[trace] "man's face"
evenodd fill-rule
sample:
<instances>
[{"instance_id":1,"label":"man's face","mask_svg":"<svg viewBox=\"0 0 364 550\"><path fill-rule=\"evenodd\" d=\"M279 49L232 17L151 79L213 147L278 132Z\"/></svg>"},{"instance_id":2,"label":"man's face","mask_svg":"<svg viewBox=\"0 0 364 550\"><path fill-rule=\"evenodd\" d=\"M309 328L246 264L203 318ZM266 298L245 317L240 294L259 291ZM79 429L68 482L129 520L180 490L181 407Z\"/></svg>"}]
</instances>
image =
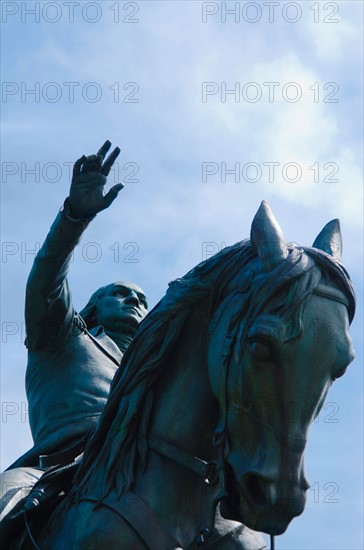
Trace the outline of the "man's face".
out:
<instances>
[{"instance_id":1,"label":"man's face","mask_svg":"<svg viewBox=\"0 0 364 550\"><path fill-rule=\"evenodd\" d=\"M138 325L147 313L147 302L145 294L140 287L128 282L121 281L112 285L105 294L98 299L96 305L96 317L98 324L102 325L106 329L113 331L129 333L135 331Z\"/></svg>"}]
</instances>

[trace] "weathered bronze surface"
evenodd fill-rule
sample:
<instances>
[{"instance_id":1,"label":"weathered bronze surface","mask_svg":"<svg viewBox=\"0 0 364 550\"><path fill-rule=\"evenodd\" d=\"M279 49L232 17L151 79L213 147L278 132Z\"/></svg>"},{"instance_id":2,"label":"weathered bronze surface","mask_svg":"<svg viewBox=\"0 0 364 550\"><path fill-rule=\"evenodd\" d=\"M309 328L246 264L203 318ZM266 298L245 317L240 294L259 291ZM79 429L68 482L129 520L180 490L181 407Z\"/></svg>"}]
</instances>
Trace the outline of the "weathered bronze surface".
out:
<instances>
[{"instance_id":1,"label":"weathered bronze surface","mask_svg":"<svg viewBox=\"0 0 364 550\"><path fill-rule=\"evenodd\" d=\"M340 261L342 243L338 220L328 223L310 248L287 243L267 203L263 202L252 223L251 239L226 248L171 284L165 296L143 321L125 354L113 380L110 396L92 437L89 441L71 490L52 515L46 529L36 534L41 549L147 549L194 548L203 543L208 548L258 549L264 545L261 539L236 521L256 530L275 535L283 533L292 519L303 512L308 484L304 476L303 457L309 426L319 411L333 380L341 376L354 356L348 329L355 311L355 299L350 280ZM87 205L78 197L68 205L73 216L86 220L102 208L102 186ZM97 158L89 161L93 172L100 174L100 162ZM214 530L215 508L220 501L223 519L218 513ZM76 162L76 175L84 160ZM333 326L335 330L334 338L328 328Z\"/></svg>"}]
</instances>

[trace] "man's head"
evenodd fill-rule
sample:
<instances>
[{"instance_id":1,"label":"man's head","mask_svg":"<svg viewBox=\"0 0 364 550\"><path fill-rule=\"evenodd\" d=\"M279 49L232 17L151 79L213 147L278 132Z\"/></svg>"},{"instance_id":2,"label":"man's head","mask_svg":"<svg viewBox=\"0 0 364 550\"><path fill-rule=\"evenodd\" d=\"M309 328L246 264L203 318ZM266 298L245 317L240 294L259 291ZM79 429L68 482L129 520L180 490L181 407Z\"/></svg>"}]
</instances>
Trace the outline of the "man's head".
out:
<instances>
[{"instance_id":1,"label":"man's head","mask_svg":"<svg viewBox=\"0 0 364 550\"><path fill-rule=\"evenodd\" d=\"M147 314L147 302L146 297L141 288L131 282L120 281L100 288L94 292L85 308L80 313L87 325L89 329L95 326L102 325L106 331L118 332L122 334L135 336L134 335L138 325Z\"/></svg>"}]
</instances>

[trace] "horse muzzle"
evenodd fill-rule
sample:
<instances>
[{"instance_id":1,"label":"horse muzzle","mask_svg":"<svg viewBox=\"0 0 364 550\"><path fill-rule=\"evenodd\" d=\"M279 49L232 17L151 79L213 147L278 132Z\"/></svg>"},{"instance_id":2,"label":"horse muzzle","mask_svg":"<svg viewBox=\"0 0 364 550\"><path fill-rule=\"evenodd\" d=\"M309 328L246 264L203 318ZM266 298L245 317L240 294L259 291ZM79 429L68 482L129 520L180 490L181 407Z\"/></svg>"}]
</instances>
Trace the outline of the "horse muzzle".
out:
<instances>
[{"instance_id":1,"label":"horse muzzle","mask_svg":"<svg viewBox=\"0 0 364 550\"><path fill-rule=\"evenodd\" d=\"M252 529L274 535L282 534L287 528L292 519L303 512L306 501L306 493L309 485L303 474L299 480L290 480L265 475L255 471L250 471L242 475L238 483L231 467L227 470L226 483L228 498L222 502L221 511L224 518L242 522Z\"/></svg>"}]
</instances>

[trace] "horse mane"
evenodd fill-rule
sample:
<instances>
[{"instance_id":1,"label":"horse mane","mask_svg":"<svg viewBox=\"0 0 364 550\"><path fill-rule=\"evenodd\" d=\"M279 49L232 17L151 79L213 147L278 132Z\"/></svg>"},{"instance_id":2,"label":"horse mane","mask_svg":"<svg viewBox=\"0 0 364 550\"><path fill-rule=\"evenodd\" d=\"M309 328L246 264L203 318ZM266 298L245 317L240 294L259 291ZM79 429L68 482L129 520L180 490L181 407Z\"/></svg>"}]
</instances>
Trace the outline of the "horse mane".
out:
<instances>
[{"instance_id":1,"label":"horse mane","mask_svg":"<svg viewBox=\"0 0 364 550\"><path fill-rule=\"evenodd\" d=\"M327 285L339 287L349 299L349 316L351 321L354 315L355 297L349 276L340 263L329 255L316 249L289 246L289 257L268 273L263 272L256 252L248 239L225 248L215 255L197 265L183 277L171 282L165 295L141 323L134 339L125 354L113 381L108 401L93 435L87 444L79 471L75 478L73 493L76 499L87 493L102 500L114 487L119 495L128 491L133 484L136 461L144 468L146 464L148 446L146 437L153 404L153 388L167 364L169 355L175 344L190 313L205 300L209 300L210 310L210 319L224 298L238 287L241 298L240 320L244 314L246 330L260 313L267 310L276 312L284 323L290 320L290 328L285 339L298 338L302 330L302 312L304 304L321 280Z\"/></svg>"}]
</instances>

